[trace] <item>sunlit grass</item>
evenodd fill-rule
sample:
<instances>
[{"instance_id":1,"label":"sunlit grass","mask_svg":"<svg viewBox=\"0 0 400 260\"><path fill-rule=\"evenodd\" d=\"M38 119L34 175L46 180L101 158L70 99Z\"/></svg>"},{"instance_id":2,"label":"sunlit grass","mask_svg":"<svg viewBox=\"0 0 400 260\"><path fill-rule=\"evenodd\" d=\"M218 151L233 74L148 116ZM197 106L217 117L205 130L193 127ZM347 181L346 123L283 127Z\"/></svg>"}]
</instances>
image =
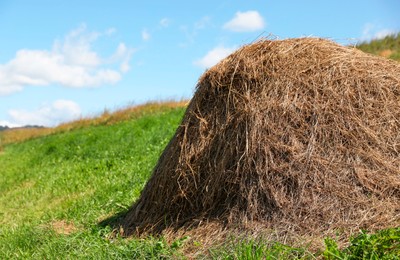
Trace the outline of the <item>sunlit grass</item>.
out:
<instances>
[{"instance_id":1,"label":"sunlit grass","mask_svg":"<svg viewBox=\"0 0 400 260\"><path fill-rule=\"evenodd\" d=\"M109 125L103 124L94 125L13 144L7 145L0 157L1 172L0 185L0 259L176 259L185 258L185 246L197 247L184 237L168 243L164 238L123 238L116 236L111 227L106 224L108 219L115 218L124 213L139 194L150 175L160 154L171 138L184 113L185 107L177 107L164 110L155 110L138 117ZM361 234L360 238L354 238L350 247L342 249L337 247L335 240L327 238L325 251L311 252L306 248L295 248L271 241L255 240L250 239L218 246L194 255L200 258L227 259L363 259L352 256L361 255L381 256L395 260L399 250L399 228L372 235Z\"/></svg>"},{"instance_id":2,"label":"sunlit grass","mask_svg":"<svg viewBox=\"0 0 400 260\"><path fill-rule=\"evenodd\" d=\"M161 152L170 139L181 119L184 109L180 107L165 109L155 106L153 110L145 112L145 116L138 116L134 119L122 121L108 125L100 124L33 139L22 143L7 145L0 157L1 172L0 185L0 259L21 258L39 259L48 258L57 258L62 252L72 258L91 257L99 259L108 259L112 257L159 256L165 254L171 255L173 250L164 245L161 249L157 239L129 240L117 238L107 238L111 233L108 227L98 225L102 220L126 210L139 194L150 174ZM70 231L54 230L61 223L68 223Z\"/></svg>"}]
</instances>

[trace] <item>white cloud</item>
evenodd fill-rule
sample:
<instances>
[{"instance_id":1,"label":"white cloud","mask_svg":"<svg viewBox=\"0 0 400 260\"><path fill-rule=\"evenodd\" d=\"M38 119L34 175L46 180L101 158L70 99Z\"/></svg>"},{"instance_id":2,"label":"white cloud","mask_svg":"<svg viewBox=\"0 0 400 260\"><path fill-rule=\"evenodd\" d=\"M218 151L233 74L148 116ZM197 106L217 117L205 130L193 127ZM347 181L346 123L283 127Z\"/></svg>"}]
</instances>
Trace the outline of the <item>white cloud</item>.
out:
<instances>
[{"instance_id":1,"label":"white cloud","mask_svg":"<svg viewBox=\"0 0 400 260\"><path fill-rule=\"evenodd\" d=\"M161 27L168 27L170 24L170 19L166 18L162 18L164 19L161 19L159 23Z\"/></svg>"},{"instance_id":2,"label":"white cloud","mask_svg":"<svg viewBox=\"0 0 400 260\"><path fill-rule=\"evenodd\" d=\"M8 95L12 93L20 91L23 89L21 85L16 84L9 75L8 69L9 71L9 69L4 66L0 65L0 96L3 96Z\"/></svg>"},{"instance_id":3,"label":"white cloud","mask_svg":"<svg viewBox=\"0 0 400 260\"><path fill-rule=\"evenodd\" d=\"M377 39L382 39L386 37L387 36L392 35L396 33L396 31L391 29L383 29L375 33L374 38Z\"/></svg>"},{"instance_id":4,"label":"white cloud","mask_svg":"<svg viewBox=\"0 0 400 260\"><path fill-rule=\"evenodd\" d=\"M396 30L387 28L383 28L380 26L376 24L370 23L366 23L363 28L362 31L362 35L360 39L362 41L368 41L374 39L382 39L389 35L395 34L396 32Z\"/></svg>"},{"instance_id":5,"label":"white cloud","mask_svg":"<svg viewBox=\"0 0 400 260\"><path fill-rule=\"evenodd\" d=\"M133 53L133 49L128 49L122 42L111 59L104 59L96 52L92 50L92 44L100 37L106 35L109 30L104 34L86 31L86 26L83 25L67 34L63 41L56 40L51 50L34 50L24 49L17 51L15 57L7 63L0 66L0 95L7 95L22 90L25 86L34 85L39 85L43 86L51 84L59 84L68 87L92 87L107 84L113 84L119 81L122 77L121 72L127 72L127 65ZM120 70L116 70L113 66L120 64ZM123 52L119 49L122 45L126 47Z\"/></svg>"},{"instance_id":6,"label":"white cloud","mask_svg":"<svg viewBox=\"0 0 400 260\"><path fill-rule=\"evenodd\" d=\"M142 39L145 41L149 40L151 36L149 32L148 33L147 29L143 29L141 35L142 35Z\"/></svg>"},{"instance_id":7,"label":"white cloud","mask_svg":"<svg viewBox=\"0 0 400 260\"><path fill-rule=\"evenodd\" d=\"M61 123L77 119L81 116L81 110L78 104L72 101L68 100L57 100L50 104L45 104L36 110L32 111L13 109L8 111L8 114L11 119L10 121L4 121L0 122L0 125L5 122L10 127L18 126L31 125L51 126L55 126Z\"/></svg>"},{"instance_id":8,"label":"white cloud","mask_svg":"<svg viewBox=\"0 0 400 260\"><path fill-rule=\"evenodd\" d=\"M179 47L185 48L194 43L195 43L196 39L198 35L201 31L206 29L211 26L212 26L212 22L210 17L209 16L205 16L200 19L201 20L196 21L193 25L190 26L186 25L182 25L180 26L180 30L184 33L185 37L186 38L184 42L179 43Z\"/></svg>"},{"instance_id":9,"label":"white cloud","mask_svg":"<svg viewBox=\"0 0 400 260\"><path fill-rule=\"evenodd\" d=\"M11 128L16 127L18 127L23 126L18 124L17 124L9 122L9 121L0 120L0 126L6 126Z\"/></svg>"},{"instance_id":10,"label":"white cloud","mask_svg":"<svg viewBox=\"0 0 400 260\"><path fill-rule=\"evenodd\" d=\"M115 28L111 27L112 28L108 28L105 32L105 35L109 36L115 33L116 33L117 30Z\"/></svg>"},{"instance_id":11,"label":"white cloud","mask_svg":"<svg viewBox=\"0 0 400 260\"><path fill-rule=\"evenodd\" d=\"M211 22L211 18L209 16L205 16L200 19L200 20L195 23L194 28L197 30L201 29L205 29Z\"/></svg>"},{"instance_id":12,"label":"white cloud","mask_svg":"<svg viewBox=\"0 0 400 260\"><path fill-rule=\"evenodd\" d=\"M226 57L233 52L236 48L227 48L222 46L218 46L211 50L202 58L194 62L195 65L202 68L209 68L213 66Z\"/></svg>"},{"instance_id":13,"label":"white cloud","mask_svg":"<svg viewBox=\"0 0 400 260\"><path fill-rule=\"evenodd\" d=\"M361 35L362 40L370 39L371 37L371 31L373 30L374 26L372 23L366 23L363 28L362 31L362 37Z\"/></svg>"},{"instance_id":14,"label":"white cloud","mask_svg":"<svg viewBox=\"0 0 400 260\"><path fill-rule=\"evenodd\" d=\"M124 73L128 72L130 69L130 59L134 52L134 50L127 47L124 43L120 43L115 53L112 58L112 60L116 61L120 61L120 71Z\"/></svg>"},{"instance_id":15,"label":"white cloud","mask_svg":"<svg viewBox=\"0 0 400 260\"><path fill-rule=\"evenodd\" d=\"M86 32L86 27L87 26L83 25L78 28L72 31L66 35L65 39L61 42L59 41L55 41L51 54L56 56L57 54L62 55L64 60L66 64L71 64L76 65L93 67L97 66L101 64L101 59L96 52L91 50L91 44L97 40L100 34L96 32Z\"/></svg>"},{"instance_id":16,"label":"white cloud","mask_svg":"<svg viewBox=\"0 0 400 260\"><path fill-rule=\"evenodd\" d=\"M224 29L236 32L249 32L256 31L264 29L265 25L264 19L263 18L257 11L253 11L241 12L240 11L236 13L234 18L223 25Z\"/></svg>"}]
</instances>

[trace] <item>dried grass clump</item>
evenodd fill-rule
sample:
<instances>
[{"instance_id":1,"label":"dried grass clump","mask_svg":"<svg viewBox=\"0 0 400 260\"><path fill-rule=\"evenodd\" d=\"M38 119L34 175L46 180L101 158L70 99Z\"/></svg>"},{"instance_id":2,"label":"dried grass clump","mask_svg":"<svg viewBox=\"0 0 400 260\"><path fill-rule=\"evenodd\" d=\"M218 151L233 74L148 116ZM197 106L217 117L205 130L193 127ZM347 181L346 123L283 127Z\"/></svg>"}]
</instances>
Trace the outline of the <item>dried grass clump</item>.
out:
<instances>
[{"instance_id":1,"label":"dried grass clump","mask_svg":"<svg viewBox=\"0 0 400 260\"><path fill-rule=\"evenodd\" d=\"M369 55L353 48L344 47L328 40L313 38L301 38L275 41L263 40L243 47L204 73L199 80L195 94L175 135L163 153L139 199L132 207L125 218L123 224L125 234L159 233L168 230L204 228L207 222L219 223L225 229L277 230L282 234L294 234L308 236L319 236L341 231L347 235L361 228L373 230L400 225L400 63Z\"/></svg>"}]
</instances>

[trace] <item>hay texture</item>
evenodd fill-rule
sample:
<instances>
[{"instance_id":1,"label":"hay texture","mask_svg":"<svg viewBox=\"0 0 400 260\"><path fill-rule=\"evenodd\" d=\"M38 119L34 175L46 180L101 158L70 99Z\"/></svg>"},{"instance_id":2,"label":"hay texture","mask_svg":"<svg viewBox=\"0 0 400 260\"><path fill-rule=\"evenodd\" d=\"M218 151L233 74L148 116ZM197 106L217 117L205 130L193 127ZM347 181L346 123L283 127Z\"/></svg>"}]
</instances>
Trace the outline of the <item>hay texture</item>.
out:
<instances>
[{"instance_id":1,"label":"hay texture","mask_svg":"<svg viewBox=\"0 0 400 260\"><path fill-rule=\"evenodd\" d=\"M129 234L158 233L166 229L193 228L202 226L209 222L218 222L227 229L252 227L261 230L269 229L312 236L336 231L355 232L361 228L373 230L400 225L400 63L369 55L353 48L342 46L328 40L316 38L300 38L284 40L262 40L243 47L204 73L199 80L194 96L175 135L164 151L140 197L128 212L123 224L124 231Z\"/></svg>"}]
</instances>

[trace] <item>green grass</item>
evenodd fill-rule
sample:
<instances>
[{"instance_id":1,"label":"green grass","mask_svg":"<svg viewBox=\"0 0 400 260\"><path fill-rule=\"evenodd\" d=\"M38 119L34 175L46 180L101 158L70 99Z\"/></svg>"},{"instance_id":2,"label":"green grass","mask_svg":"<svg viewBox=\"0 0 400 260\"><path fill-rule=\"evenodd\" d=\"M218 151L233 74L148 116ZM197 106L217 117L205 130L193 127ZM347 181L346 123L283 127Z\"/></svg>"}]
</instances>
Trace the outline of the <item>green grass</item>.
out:
<instances>
[{"instance_id":1,"label":"green grass","mask_svg":"<svg viewBox=\"0 0 400 260\"><path fill-rule=\"evenodd\" d=\"M348 247L340 249L334 239L330 238L325 238L325 248L323 251L311 253L307 248L297 248L288 246L277 242L261 240L247 240L236 242L211 250L211 256L217 259L294 259L313 259L344 260L372 259L376 260L380 259L393 260L400 259L400 227L380 231L375 234L370 234L365 231L361 231L360 234L350 238Z\"/></svg>"},{"instance_id":2,"label":"green grass","mask_svg":"<svg viewBox=\"0 0 400 260\"><path fill-rule=\"evenodd\" d=\"M109 239L110 230L91 227L92 228L69 235L60 235L55 232L45 228L29 226L21 226L19 229L7 230L2 234L2 243L0 249L0 255L1 259L145 259L178 258L183 256L174 248L161 239L149 238L145 240L132 239L128 240L119 238Z\"/></svg>"},{"instance_id":3,"label":"green grass","mask_svg":"<svg viewBox=\"0 0 400 260\"><path fill-rule=\"evenodd\" d=\"M338 249L337 243L333 239L329 238L325 239L326 250L324 252L325 259L400 259L400 227L383 230L375 234L370 234L363 230L360 235L359 235L350 239L350 246L342 250Z\"/></svg>"},{"instance_id":4,"label":"green grass","mask_svg":"<svg viewBox=\"0 0 400 260\"><path fill-rule=\"evenodd\" d=\"M173 134L181 119L184 109L177 108L162 112L158 112L132 120L109 126L90 127L40 138L18 144L6 146L0 158L1 171L0 186L0 259L19 258L41 259L46 258L92 258L100 259L121 258L138 256L155 257L163 255L174 255L176 250L163 245L158 239L138 240L132 239L110 238L111 231L109 227L98 225L101 221L125 211L139 194L150 174L160 154ZM62 234L53 227L64 222L73 226L74 231L69 234Z\"/></svg>"},{"instance_id":5,"label":"green grass","mask_svg":"<svg viewBox=\"0 0 400 260\"><path fill-rule=\"evenodd\" d=\"M269 241L259 240L244 240L244 241L232 243L230 246L225 246L221 248L217 249L211 250L211 257L218 259L225 259L229 260L240 259L307 259L315 259L321 253L312 253L303 248L296 248L292 247L279 243Z\"/></svg>"},{"instance_id":6,"label":"green grass","mask_svg":"<svg viewBox=\"0 0 400 260\"><path fill-rule=\"evenodd\" d=\"M15 144L6 145L0 157L0 259L180 259L185 257L183 249L188 243L193 243L192 247L196 246L195 242L179 237L171 243L167 243L163 238L148 238L144 239L115 237L112 228L106 224L124 213L139 195L157 161L160 154L174 133L186 108L178 107L154 111L132 119L111 125L98 125L50 135ZM335 240L327 238L325 251L311 253L305 248L295 248L271 241L246 240L239 242L227 242L223 247L209 248L209 254L203 257L218 259L314 259L323 257L329 259L399 259L400 228L394 228L374 234L361 233L358 237L351 239L350 247L339 250Z\"/></svg>"}]
</instances>

